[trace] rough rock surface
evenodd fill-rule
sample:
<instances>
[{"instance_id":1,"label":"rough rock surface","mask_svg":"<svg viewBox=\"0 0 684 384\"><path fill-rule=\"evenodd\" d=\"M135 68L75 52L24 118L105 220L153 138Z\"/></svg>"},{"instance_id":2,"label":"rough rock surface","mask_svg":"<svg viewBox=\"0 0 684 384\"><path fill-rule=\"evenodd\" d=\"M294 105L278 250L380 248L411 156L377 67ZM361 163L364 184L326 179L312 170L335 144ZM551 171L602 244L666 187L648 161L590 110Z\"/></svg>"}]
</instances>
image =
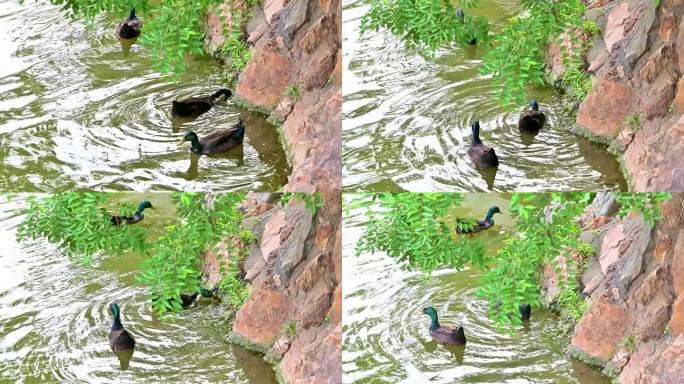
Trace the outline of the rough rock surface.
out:
<instances>
[{"instance_id":1,"label":"rough rock surface","mask_svg":"<svg viewBox=\"0 0 684 384\"><path fill-rule=\"evenodd\" d=\"M603 32L591 40L592 49L586 55L587 71L594 75L593 88L588 96L580 106L577 121L578 130L599 141L610 143L622 159L623 168L632 188L637 191L684 191L684 168L680 165L684 157L684 71L684 0L662 0L658 8L653 0L588 0L587 18L596 21ZM549 64L547 68L552 77L558 77L563 69L559 62L562 51L553 43L549 48Z\"/></svg>"},{"instance_id":2,"label":"rough rock surface","mask_svg":"<svg viewBox=\"0 0 684 384\"><path fill-rule=\"evenodd\" d=\"M267 354L270 360L278 363L280 373L286 383L341 383L341 236L339 195L326 198L324 207L318 210L315 217L303 202L295 199L284 205L276 202L280 194L250 193L240 209L244 216L242 226L254 233L258 241L248 247L248 256L242 263L244 278L250 285L250 296L235 317L230 339ZM216 253L209 251L205 254L204 277L217 275L213 268L234 251L234 243L224 239ZM296 329L293 335L288 329Z\"/></svg>"},{"instance_id":3,"label":"rough rock surface","mask_svg":"<svg viewBox=\"0 0 684 384\"><path fill-rule=\"evenodd\" d=\"M620 383L679 383L684 374L684 279L684 194L674 194L674 198L664 203L662 210L665 217L652 230L641 215L631 215L621 220L615 217L598 227L586 231L580 236L594 245L597 255L590 260L589 270L582 276L585 286L584 293L589 297L590 306L575 328L570 349L576 355L588 361L604 365L607 371L617 375ZM594 222L601 213L612 213L615 209L601 210L609 202L604 198L609 194L603 193L597 196L597 203L587 208L581 220L583 224Z\"/></svg>"}]
</instances>

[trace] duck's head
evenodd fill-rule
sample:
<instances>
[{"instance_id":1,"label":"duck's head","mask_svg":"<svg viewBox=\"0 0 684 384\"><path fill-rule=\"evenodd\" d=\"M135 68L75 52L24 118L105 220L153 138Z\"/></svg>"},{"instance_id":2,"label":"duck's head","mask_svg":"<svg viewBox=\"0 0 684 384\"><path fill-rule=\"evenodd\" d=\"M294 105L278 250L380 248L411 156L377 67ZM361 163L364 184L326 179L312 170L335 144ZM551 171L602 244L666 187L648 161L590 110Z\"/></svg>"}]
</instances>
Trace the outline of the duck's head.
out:
<instances>
[{"instance_id":1,"label":"duck's head","mask_svg":"<svg viewBox=\"0 0 684 384\"><path fill-rule=\"evenodd\" d=\"M531 109L537 111L539 110L539 106L537 101L535 100L534 99L531 103Z\"/></svg>"},{"instance_id":2,"label":"duck's head","mask_svg":"<svg viewBox=\"0 0 684 384\"><path fill-rule=\"evenodd\" d=\"M128 17L127 21L131 21L137 18L135 14L135 8L132 8Z\"/></svg>"},{"instance_id":3,"label":"duck's head","mask_svg":"<svg viewBox=\"0 0 684 384\"><path fill-rule=\"evenodd\" d=\"M475 144L480 144L481 142L479 135L480 129L480 124L477 120L473 122L471 127L472 131L472 136L474 145Z\"/></svg>"},{"instance_id":4,"label":"duck's head","mask_svg":"<svg viewBox=\"0 0 684 384\"><path fill-rule=\"evenodd\" d=\"M120 316L120 309L117 303L111 303L109 306L109 308L114 318L114 319L118 320Z\"/></svg>"},{"instance_id":5,"label":"duck's head","mask_svg":"<svg viewBox=\"0 0 684 384\"><path fill-rule=\"evenodd\" d=\"M141 212L148 208L153 209L153 208L152 204L148 201L146 200L144 200L140 202L138 206L138 212Z\"/></svg>"},{"instance_id":6,"label":"duck's head","mask_svg":"<svg viewBox=\"0 0 684 384\"><path fill-rule=\"evenodd\" d=\"M434 319L435 318L437 317L437 312L432 306L428 306L428 307L423 308L423 313L429 316Z\"/></svg>"},{"instance_id":7,"label":"duck's head","mask_svg":"<svg viewBox=\"0 0 684 384\"><path fill-rule=\"evenodd\" d=\"M501 212L499 208L500 207L494 206L490 208L489 209L487 213L487 219L491 219L495 213L501 213Z\"/></svg>"},{"instance_id":8,"label":"duck's head","mask_svg":"<svg viewBox=\"0 0 684 384\"><path fill-rule=\"evenodd\" d=\"M179 146L184 144L186 142L190 142L194 144L195 142L199 142L199 140L198 136L194 131L193 133L192 131L185 134L178 144Z\"/></svg>"},{"instance_id":9,"label":"duck's head","mask_svg":"<svg viewBox=\"0 0 684 384\"><path fill-rule=\"evenodd\" d=\"M218 291L218 287L219 286L215 287L211 290L206 289L201 287L199 288L200 292L200 293L203 297L210 298L214 296Z\"/></svg>"},{"instance_id":10,"label":"duck's head","mask_svg":"<svg viewBox=\"0 0 684 384\"><path fill-rule=\"evenodd\" d=\"M456 13L457 17L460 20L458 21L464 22L465 18L464 12L463 9L459 8Z\"/></svg>"}]
</instances>

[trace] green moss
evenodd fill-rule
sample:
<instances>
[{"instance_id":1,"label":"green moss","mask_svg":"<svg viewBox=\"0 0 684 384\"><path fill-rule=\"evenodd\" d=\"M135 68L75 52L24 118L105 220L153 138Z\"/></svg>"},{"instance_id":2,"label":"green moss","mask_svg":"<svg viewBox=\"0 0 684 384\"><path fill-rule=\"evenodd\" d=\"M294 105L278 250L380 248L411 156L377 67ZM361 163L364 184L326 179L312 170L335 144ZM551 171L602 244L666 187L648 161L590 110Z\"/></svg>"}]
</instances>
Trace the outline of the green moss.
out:
<instances>
[{"instance_id":1,"label":"green moss","mask_svg":"<svg viewBox=\"0 0 684 384\"><path fill-rule=\"evenodd\" d=\"M599 358L594 357L590 355L584 351L570 344L566 350L567 355L573 358L583 362L590 365L602 368L606 368L607 362Z\"/></svg>"},{"instance_id":2,"label":"green moss","mask_svg":"<svg viewBox=\"0 0 684 384\"><path fill-rule=\"evenodd\" d=\"M234 344L241 346L246 349L265 355L271 347L265 344L255 343L242 336L235 333L236 332L231 332L228 338L228 342Z\"/></svg>"}]
</instances>

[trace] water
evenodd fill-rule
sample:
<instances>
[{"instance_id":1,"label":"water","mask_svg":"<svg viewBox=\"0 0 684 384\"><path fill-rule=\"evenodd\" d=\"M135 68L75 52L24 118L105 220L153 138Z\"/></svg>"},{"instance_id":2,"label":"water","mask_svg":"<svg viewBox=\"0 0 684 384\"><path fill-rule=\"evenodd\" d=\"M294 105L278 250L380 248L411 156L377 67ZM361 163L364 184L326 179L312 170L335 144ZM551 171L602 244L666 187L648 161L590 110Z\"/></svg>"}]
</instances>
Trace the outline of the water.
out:
<instances>
[{"instance_id":1,"label":"water","mask_svg":"<svg viewBox=\"0 0 684 384\"><path fill-rule=\"evenodd\" d=\"M171 100L192 95L209 95L226 83L222 70L212 58L196 56L187 58L187 73L176 83L151 69L151 55L147 48L134 44L126 57L113 32L116 26L126 15L110 15L98 18L93 29L86 28L83 22L70 22L56 7L43 0L19 6L17 0L0 0L0 99L0 162L3 168L0 178L0 191L44 191L82 188L114 190L277 190L285 184L289 170L275 127L268 124L263 116L238 108L230 102L222 102L197 120L183 123L171 121ZM236 148L220 158L202 157L192 168L189 148L178 148L176 144L186 131L193 130L201 136L233 125L242 115L247 125L244 149Z\"/></svg>"},{"instance_id":2,"label":"water","mask_svg":"<svg viewBox=\"0 0 684 384\"><path fill-rule=\"evenodd\" d=\"M106 256L96 257L93 267L86 267L68 259L43 240L20 245L15 242L15 229L22 219L20 208L25 205L21 200L7 203L3 197L0 206L0 268L3 272L0 281L0 383L136 383L145 382L196 383L219 382L264 384L275 383L274 372L257 354L225 342L231 326L224 318L220 305L208 300L199 301L198 306L184 311L173 321L161 321L153 316L145 299L146 289L136 283L135 276L142 258L132 254L120 257ZM122 307L122 323L136 338L137 346L126 371L122 370L120 362L110 349L107 338L112 321L107 305L115 301ZM156 210L147 212L141 224L157 234L163 226L177 220L170 212L174 212L167 194L127 194L117 197L118 201L136 202L145 197L154 203Z\"/></svg>"},{"instance_id":3,"label":"water","mask_svg":"<svg viewBox=\"0 0 684 384\"><path fill-rule=\"evenodd\" d=\"M606 384L611 382L593 368L566 356L563 351L567 337L563 337L562 324L554 314L540 309L533 309L531 323L512 332L500 331L487 317L487 302L476 297L475 292L481 272L470 269L461 271L442 269L435 272L432 280L426 280L419 273L402 271L394 260L383 254L364 254L354 257L354 245L363 231L365 216L361 210L354 210L344 219L343 258L344 283L343 366L345 383L497 383L561 383ZM494 252L501 246L504 235L514 231L513 223L508 214L508 196L493 194L468 194L464 206L449 214L456 216L481 217L491 205L498 205L504 214L495 216L496 226L477 235L487 247L488 252ZM466 347L451 347L438 344L429 335L430 320L421 310L429 304L435 307L443 325L463 325L467 339Z\"/></svg>"},{"instance_id":4,"label":"water","mask_svg":"<svg viewBox=\"0 0 684 384\"><path fill-rule=\"evenodd\" d=\"M360 18L369 10L365 0L345 0L343 16L344 29L343 140L343 175L346 190L382 191L395 190L424 191L533 191L626 189L617 161L603 148L568 132L574 120L564 112L560 97L553 88L547 87L531 89L531 95L539 101L548 119L545 129L535 137L520 134L517 129L518 112L506 113L495 98L500 89L488 78L479 73L483 48L441 50L434 59L428 59L407 50L401 41L384 30L359 36ZM497 172L480 173L472 165L466 153L470 140L470 124L477 119L482 123L482 140L494 147L501 163ZM500 29L507 18L519 11L518 0L482 0L477 13L487 17L495 30Z\"/></svg>"}]
</instances>

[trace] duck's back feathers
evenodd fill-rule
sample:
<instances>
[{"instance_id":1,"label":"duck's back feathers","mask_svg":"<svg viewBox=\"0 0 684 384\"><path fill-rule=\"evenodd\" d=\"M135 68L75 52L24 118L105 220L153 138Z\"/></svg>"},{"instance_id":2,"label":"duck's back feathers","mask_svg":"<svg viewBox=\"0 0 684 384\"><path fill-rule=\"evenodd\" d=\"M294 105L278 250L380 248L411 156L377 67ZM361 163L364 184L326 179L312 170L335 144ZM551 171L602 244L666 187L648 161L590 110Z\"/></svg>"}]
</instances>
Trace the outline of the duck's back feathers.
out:
<instances>
[{"instance_id":1,"label":"duck's back feathers","mask_svg":"<svg viewBox=\"0 0 684 384\"><path fill-rule=\"evenodd\" d=\"M463 328L459 326L458 328L452 327L446 327L442 326L438 328L430 331L430 335L437 341L440 343L450 345L462 345L466 343L466 339L465 334Z\"/></svg>"},{"instance_id":2,"label":"duck's back feathers","mask_svg":"<svg viewBox=\"0 0 684 384\"><path fill-rule=\"evenodd\" d=\"M518 127L520 131L536 133L542 129L546 121L546 117L545 114L539 111L532 110L528 110L523 113L518 123Z\"/></svg>"},{"instance_id":3,"label":"duck's back feathers","mask_svg":"<svg viewBox=\"0 0 684 384\"><path fill-rule=\"evenodd\" d=\"M132 350L135 346L135 341L132 335L124 328L121 328L116 330L112 329L108 335L108 339L111 347L114 352Z\"/></svg>"},{"instance_id":4,"label":"duck's back feathers","mask_svg":"<svg viewBox=\"0 0 684 384\"><path fill-rule=\"evenodd\" d=\"M191 97L181 100L174 100L172 103L172 115L179 117L197 117L208 111L214 106L215 102L219 97L223 96L227 99L232 95L231 91L227 89L221 89L209 96Z\"/></svg>"},{"instance_id":5,"label":"duck's back feathers","mask_svg":"<svg viewBox=\"0 0 684 384\"><path fill-rule=\"evenodd\" d=\"M206 136L200 140L203 148L201 153L206 155L218 153L226 151L243 143L245 132L244 120L241 120L229 128L223 131L216 132Z\"/></svg>"},{"instance_id":6,"label":"duck's back feathers","mask_svg":"<svg viewBox=\"0 0 684 384\"><path fill-rule=\"evenodd\" d=\"M116 29L116 34L118 38L125 39L132 39L136 38L140 35L142 26L142 22L135 14L135 9L132 9L127 19L123 22L118 25Z\"/></svg>"},{"instance_id":7,"label":"duck's back feathers","mask_svg":"<svg viewBox=\"0 0 684 384\"><path fill-rule=\"evenodd\" d=\"M488 146L481 143L477 144L472 144L468 150L468 154L471 160L477 168L490 168L497 167L499 164L498 158L493 148L489 146Z\"/></svg>"}]
</instances>

